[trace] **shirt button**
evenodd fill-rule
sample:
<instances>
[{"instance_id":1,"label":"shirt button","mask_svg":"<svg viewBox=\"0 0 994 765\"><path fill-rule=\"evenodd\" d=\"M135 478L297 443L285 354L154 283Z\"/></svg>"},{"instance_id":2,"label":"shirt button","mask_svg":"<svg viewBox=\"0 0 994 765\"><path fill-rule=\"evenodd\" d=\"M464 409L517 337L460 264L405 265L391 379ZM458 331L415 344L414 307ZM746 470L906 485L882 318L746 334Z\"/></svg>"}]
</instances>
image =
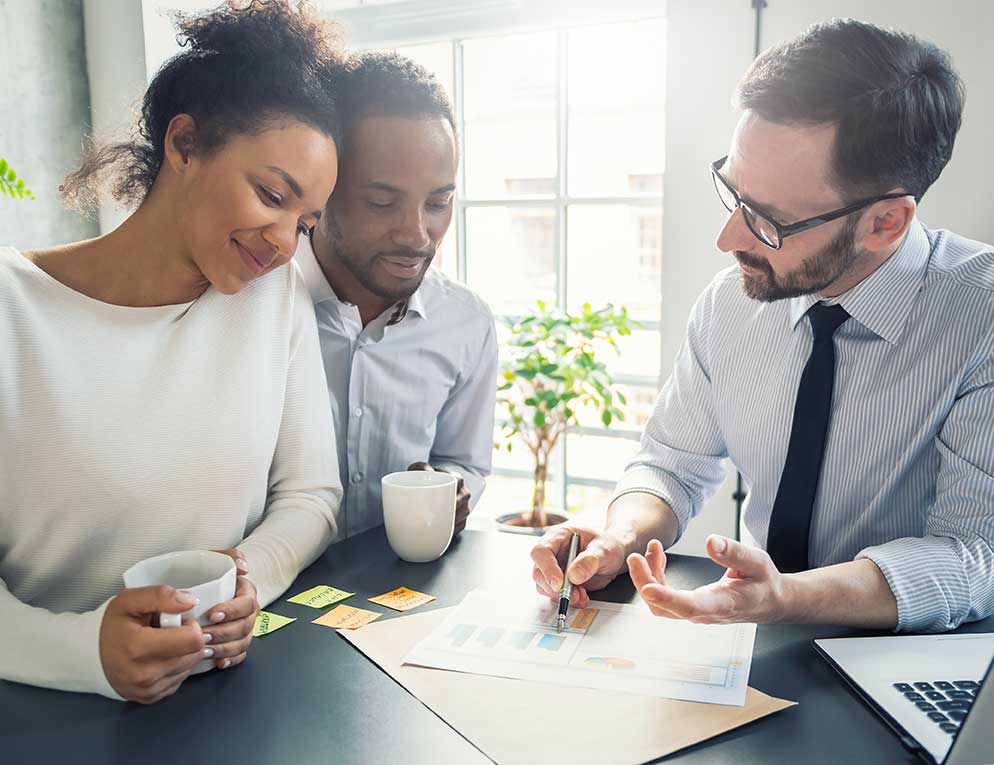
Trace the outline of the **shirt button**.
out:
<instances>
[{"instance_id":1,"label":"shirt button","mask_svg":"<svg viewBox=\"0 0 994 765\"><path fill-rule=\"evenodd\" d=\"M354 416L358 418L359 417L361 417L363 413L363 409L360 407L356 407L353 412Z\"/></svg>"},{"instance_id":2,"label":"shirt button","mask_svg":"<svg viewBox=\"0 0 994 765\"><path fill-rule=\"evenodd\" d=\"M353 473L352 480L351 478L353 484L358 484L363 480L363 475L361 472Z\"/></svg>"}]
</instances>

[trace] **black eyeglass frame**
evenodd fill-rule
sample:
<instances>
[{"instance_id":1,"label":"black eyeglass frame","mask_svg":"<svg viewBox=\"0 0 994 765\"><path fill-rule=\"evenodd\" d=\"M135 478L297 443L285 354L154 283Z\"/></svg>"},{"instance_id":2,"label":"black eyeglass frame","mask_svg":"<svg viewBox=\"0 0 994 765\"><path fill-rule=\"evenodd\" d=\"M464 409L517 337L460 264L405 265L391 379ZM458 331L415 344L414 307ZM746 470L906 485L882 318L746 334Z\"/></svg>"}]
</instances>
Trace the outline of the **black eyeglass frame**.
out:
<instances>
[{"instance_id":1,"label":"black eyeglass frame","mask_svg":"<svg viewBox=\"0 0 994 765\"><path fill-rule=\"evenodd\" d=\"M750 202L745 202L718 171L727 159L727 155L711 163L710 168L716 191L724 207L731 213L736 209L742 207L750 211L754 217L759 217L770 223L777 233L777 245L770 244L753 226L748 215L742 216L751 233L764 245L775 250L781 249L785 238L794 235L839 218L849 215L877 202L887 200L913 196L907 192L894 192L863 199L836 210L786 225L781 225L768 213ZM736 203L734 208L729 208L722 196L718 183L722 185L732 196Z\"/></svg>"}]
</instances>

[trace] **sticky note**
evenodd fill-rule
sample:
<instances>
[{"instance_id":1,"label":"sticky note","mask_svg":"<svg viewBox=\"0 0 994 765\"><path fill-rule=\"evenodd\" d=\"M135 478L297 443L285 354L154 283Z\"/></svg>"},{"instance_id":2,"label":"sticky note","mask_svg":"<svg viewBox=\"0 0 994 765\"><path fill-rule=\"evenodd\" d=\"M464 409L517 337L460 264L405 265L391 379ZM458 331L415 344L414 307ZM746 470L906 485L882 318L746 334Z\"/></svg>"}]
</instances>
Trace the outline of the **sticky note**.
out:
<instances>
[{"instance_id":1,"label":"sticky note","mask_svg":"<svg viewBox=\"0 0 994 765\"><path fill-rule=\"evenodd\" d=\"M598 613L600 609L590 608L580 610L576 613L570 627L570 629L587 631Z\"/></svg>"},{"instance_id":2,"label":"sticky note","mask_svg":"<svg viewBox=\"0 0 994 765\"><path fill-rule=\"evenodd\" d=\"M311 623L334 628L351 629L356 629L365 625L380 617L383 614L345 605L338 605Z\"/></svg>"},{"instance_id":3,"label":"sticky note","mask_svg":"<svg viewBox=\"0 0 994 765\"><path fill-rule=\"evenodd\" d=\"M401 587L379 596L367 599L370 601L397 611L406 611L435 600L435 597L411 590L405 587Z\"/></svg>"},{"instance_id":4,"label":"sticky note","mask_svg":"<svg viewBox=\"0 0 994 765\"><path fill-rule=\"evenodd\" d=\"M259 611L256 617L252 633L252 637L260 637L277 630L295 621L296 619L265 611Z\"/></svg>"},{"instance_id":5,"label":"sticky note","mask_svg":"<svg viewBox=\"0 0 994 765\"><path fill-rule=\"evenodd\" d=\"M336 603L354 595L354 593L345 592L326 585L319 585L288 599L288 601L294 603L320 609Z\"/></svg>"}]
</instances>

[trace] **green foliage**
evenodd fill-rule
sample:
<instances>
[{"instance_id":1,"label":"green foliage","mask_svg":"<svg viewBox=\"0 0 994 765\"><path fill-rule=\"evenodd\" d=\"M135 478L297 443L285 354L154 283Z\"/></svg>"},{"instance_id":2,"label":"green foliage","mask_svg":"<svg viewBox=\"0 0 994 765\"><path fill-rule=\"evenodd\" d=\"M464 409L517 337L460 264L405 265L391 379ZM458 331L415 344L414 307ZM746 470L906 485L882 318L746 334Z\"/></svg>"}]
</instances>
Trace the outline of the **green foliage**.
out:
<instances>
[{"instance_id":1,"label":"green foliage","mask_svg":"<svg viewBox=\"0 0 994 765\"><path fill-rule=\"evenodd\" d=\"M0 195L6 196L15 199L36 199L33 193L26 185L23 179L18 177L17 173L11 168L6 160L0 157Z\"/></svg>"},{"instance_id":2,"label":"green foliage","mask_svg":"<svg viewBox=\"0 0 994 765\"><path fill-rule=\"evenodd\" d=\"M505 320L511 334L509 359L502 364L498 381L498 403L503 406L506 415L501 444L510 451L515 436L524 442L535 457L535 495L533 499L532 518L536 525L544 525L544 484L550 452L570 425L579 425L578 411L593 407L605 427L624 416L625 397L613 388L613 381L601 356L606 347L618 352L617 337L629 335L637 323L630 319L624 306L617 310L610 304L595 311L588 302L579 315L550 309L540 300L535 311L516 320Z\"/></svg>"}]
</instances>

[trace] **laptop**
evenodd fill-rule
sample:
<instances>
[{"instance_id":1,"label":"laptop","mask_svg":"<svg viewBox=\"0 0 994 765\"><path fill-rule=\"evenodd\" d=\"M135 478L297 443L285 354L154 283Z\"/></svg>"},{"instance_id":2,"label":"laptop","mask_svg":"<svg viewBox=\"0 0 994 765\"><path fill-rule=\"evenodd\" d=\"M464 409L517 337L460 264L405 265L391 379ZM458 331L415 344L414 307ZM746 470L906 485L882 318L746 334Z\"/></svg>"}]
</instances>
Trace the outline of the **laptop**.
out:
<instances>
[{"instance_id":1,"label":"laptop","mask_svg":"<svg viewBox=\"0 0 994 765\"><path fill-rule=\"evenodd\" d=\"M908 749L930 765L994 765L994 633L826 639L814 640L816 649L870 707L883 717Z\"/></svg>"}]
</instances>

